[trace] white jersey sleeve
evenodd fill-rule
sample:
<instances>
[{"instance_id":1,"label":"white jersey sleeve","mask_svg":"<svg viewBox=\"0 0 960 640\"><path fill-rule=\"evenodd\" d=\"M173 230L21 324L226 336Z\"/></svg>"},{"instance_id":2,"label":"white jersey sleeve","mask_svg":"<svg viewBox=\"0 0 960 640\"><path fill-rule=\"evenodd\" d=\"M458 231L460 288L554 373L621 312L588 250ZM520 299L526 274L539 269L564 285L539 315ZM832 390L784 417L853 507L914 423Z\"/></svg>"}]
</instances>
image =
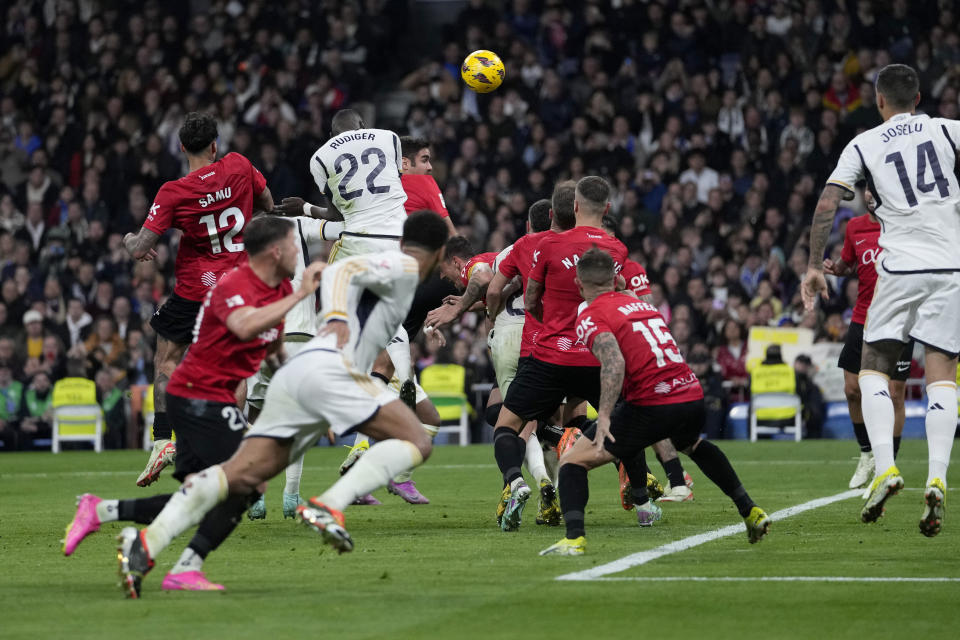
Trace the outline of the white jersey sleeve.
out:
<instances>
[{"instance_id":1,"label":"white jersey sleeve","mask_svg":"<svg viewBox=\"0 0 960 640\"><path fill-rule=\"evenodd\" d=\"M845 149L828 182L850 190L861 177L865 179L877 202L876 215L883 225L879 243L883 251L879 266L889 273L908 273L960 271L960 206L960 185L954 172L957 159L957 145L960 141L960 127L957 122L918 114L898 114L882 124L855 137Z\"/></svg>"},{"instance_id":2,"label":"white jersey sleeve","mask_svg":"<svg viewBox=\"0 0 960 640\"><path fill-rule=\"evenodd\" d=\"M523 324L525 320L525 312L522 288L511 296L505 302L503 311L495 318L495 327L510 324ZM514 248L512 244L501 251L495 259L493 265L493 269L495 273L499 272L499 268L502 261L508 257Z\"/></svg>"},{"instance_id":3,"label":"white jersey sleeve","mask_svg":"<svg viewBox=\"0 0 960 640\"><path fill-rule=\"evenodd\" d=\"M323 228L326 221L304 216L299 216L292 219L296 225L295 229L298 247L300 251L296 270L291 282L295 291L299 287L306 264L310 263L320 254L323 247ZM286 314L284 326L286 335L296 334L314 336L317 328L317 296L311 296L300 301Z\"/></svg>"},{"instance_id":4,"label":"white jersey sleeve","mask_svg":"<svg viewBox=\"0 0 960 640\"><path fill-rule=\"evenodd\" d=\"M400 237L406 213L403 207L406 197L400 178L402 155L399 137L394 132L380 129L361 129L345 132L329 140L315 152L310 164L310 170L318 187L344 217L345 233L353 234Z\"/></svg>"},{"instance_id":5,"label":"white jersey sleeve","mask_svg":"<svg viewBox=\"0 0 960 640\"><path fill-rule=\"evenodd\" d=\"M330 265L324 270L321 287L322 323L337 320L347 322L350 332L349 343L341 350L354 367L362 371L369 371L378 355L396 334L410 308L419 280L419 267L416 260L398 251L390 251L377 254L365 255L348 258ZM332 343L332 336L317 337L328 349Z\"/></svg>"}]
</instances>

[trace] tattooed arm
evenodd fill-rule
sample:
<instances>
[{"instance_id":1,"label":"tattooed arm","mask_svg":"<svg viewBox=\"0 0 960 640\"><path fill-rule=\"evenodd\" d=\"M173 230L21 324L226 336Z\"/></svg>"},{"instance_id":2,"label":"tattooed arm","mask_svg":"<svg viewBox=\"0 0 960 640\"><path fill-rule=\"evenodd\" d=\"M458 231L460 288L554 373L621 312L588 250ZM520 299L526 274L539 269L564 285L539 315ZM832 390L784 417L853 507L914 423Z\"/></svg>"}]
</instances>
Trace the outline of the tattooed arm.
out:
<instances>
[{"instance_id":1,"label":"tattooed arm","mask_svg":"<svg viewBox=\"0 0 960 640\"><path fill-rule=\"evenodd\" d=\"M123 240L124 246L130 255L136 260L145 262L154 259L157 255L155 247L160 235L142 226L138 233L127 233Z\"/></svg>"},{"instance_id":2,"label":"tattooed arm","mask_svg":"<svg viewBox=\"0 0 960 640\"><path fill-rule=\"evenodd\" d=\"M813 311L817 296L826 299L828 291L824 273L823 258L829 236L840 201L844 198L846 192L843 188L829 183L824 189L817 204L810 232L810 254L807 273L802 285L802 295L806 311Z\"/></svg>"},{"instance_id":3,"label":"tattooed arm","mask_svg":"<svg viewBox=\"0 0 960 640\"><path fill-rule=\"evenodd\" d=\"M481 300L486 292L490 283L494 276L493 272L489 265L481 263L476 266L471 274L470 279L464 292L456 304L444 304L430 312L425 319L426 325L438 329L451 323L473 307L475 303Z\"/></svg>"},{"instance_id":4,"label":"tattooed arm","mask_svg":"<svg viewBox=\"0 0 960 640\"><path fill-rule=\"evenodd\" d=\"M594 445L601 448L605 440L616 441L610 433L610 416L622 390L625 367L625 363L618 343L614 335L608 331L595 337L593 341L592 351L594 355L601 363L601 390L598 409L597 430L597 435L594 440Z\"/></svg>"},{"instance_id":5,"label":"tattooed arm","mask_svg":"<svg viewBox=\"0 0 960 640\"><path fill-rule=\"evenodd\" d=\"M541 301L544 289L544 285L531 277L528 278L527 287L525 293L524 302L525 310L538 320L542 322L542 315L543 311Z\"/></svg>"}]
</instances>

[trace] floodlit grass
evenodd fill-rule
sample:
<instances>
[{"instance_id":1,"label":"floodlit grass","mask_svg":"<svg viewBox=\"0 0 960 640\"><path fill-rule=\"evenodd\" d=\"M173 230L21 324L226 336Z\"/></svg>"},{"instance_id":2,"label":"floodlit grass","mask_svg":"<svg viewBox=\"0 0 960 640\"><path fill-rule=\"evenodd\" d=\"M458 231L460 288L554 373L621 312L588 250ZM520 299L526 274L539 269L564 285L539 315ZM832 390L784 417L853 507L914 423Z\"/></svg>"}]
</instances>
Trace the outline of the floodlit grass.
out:
<instances>
[{"instance_id":1,"label":"floodlit grass","mask_svg":"<svg viewBox=\"0 0 960 640\"><path fill-rule=\"evenodd\" d=\"M637 529L633 515L620 509L613 469L593 471L587 519L588 554L580 558L538 557L537 552L563 536L563 529L534 526L536 497L531 499L520 532L505 534L496 529L493 513L501 482L488 445L467 448L441 447L415 477L432 504L412 507L380 490L381 507L350 507L346 523L358 546L353 553L340 556L324 547L312 532L280 517L281 477L269 488L267 521L244 522L206 564L208 577L227 586L226 593L162 593L161 579L189 538L185 535L169 548L145 582L142 601L127 601L117 587L114 536L123 525L113 522L83 542L71 558L62 557L60 540L79 493L92 492L104 497L135 497L173 491L177 485L169 476L146 490L133 484L147 456L141 452L0 454L0 550L2 554L0 638L113 638L146 639L331 637L346 638L726 638L950 637L959 619L960 583L641 581L557 582L555 577L741 521L732 505L686 458L683 462L695 479L696 502L664 505L665 519L650 529ZM908 489L888 503L888 513L877 526L858 523L860 500L849 499L774 523L768 540L750 546L742 532L608 576L613 578L814 576L960 578L960 522L949 499L944 532L927 540L917 530L926 470L926 443L906 440L899 462ZM843 492L855 465L853 442L721 442L750 493L768 512ZM302 491L305 496L321 492L335 477L343 449L317 448L308 453Z\"/></svg>"}]
</instances>

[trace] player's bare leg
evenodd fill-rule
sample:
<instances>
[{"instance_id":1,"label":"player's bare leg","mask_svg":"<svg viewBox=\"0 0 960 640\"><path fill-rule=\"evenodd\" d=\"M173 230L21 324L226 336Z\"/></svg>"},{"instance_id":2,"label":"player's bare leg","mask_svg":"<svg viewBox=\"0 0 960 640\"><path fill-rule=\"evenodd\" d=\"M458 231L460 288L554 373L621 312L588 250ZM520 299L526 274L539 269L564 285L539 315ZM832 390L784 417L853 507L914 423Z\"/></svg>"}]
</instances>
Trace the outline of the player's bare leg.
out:
<instances>
[{"instance_id":1,"label":"player's bare leg","mask_svg":"<svg viewBox=\"0 0 960 640\"><path fill-rule=\"evenodd\" d=\"M874 523L883 513L886 500L900 491L904 482L894 462L893 440L895 413L890 391L889 379L895 369L896 363L903 344L894 340L885 340L872 343L864 343L859 381L863 418L874 455L875 476L869 487L868 496L861 512L861 521ZM954 395L953 404L956 412L956 399ZM955 421L955 413L951 418Z\"/></svg>"},{"instance_id":2,"label":"player's bare leg","mask_svg":"<svg viewBox=\"0 0 960 640\"><path fill-rule=\"evenodd\" d=\"M157 480L162 470L175 461L175 446L172 442L172 427L167 420L166 401L166 386L177 365L182 360L188 345L175 343L158 335L155 357L154 405L155 409L153 431L154 445L145 468L136 481L137 486L148 486Z\"/></svg>"},{"instance_id":3,"label":"player's bare leg","mask_svg":"<svg viewBox=\"0 0 960 640\"><path fill-rule=\"evenodd\" d=\"M956 373L958 360L956 355L947 353L927 345L925 360L925 371L928 384L926 389L928 406L925 424L928 443L928 474L924 496L925 507L919 525L920 530L925 536L933 537L941 531L946 493L946 479L957 421Z\"/></svg>"}]
</instances>

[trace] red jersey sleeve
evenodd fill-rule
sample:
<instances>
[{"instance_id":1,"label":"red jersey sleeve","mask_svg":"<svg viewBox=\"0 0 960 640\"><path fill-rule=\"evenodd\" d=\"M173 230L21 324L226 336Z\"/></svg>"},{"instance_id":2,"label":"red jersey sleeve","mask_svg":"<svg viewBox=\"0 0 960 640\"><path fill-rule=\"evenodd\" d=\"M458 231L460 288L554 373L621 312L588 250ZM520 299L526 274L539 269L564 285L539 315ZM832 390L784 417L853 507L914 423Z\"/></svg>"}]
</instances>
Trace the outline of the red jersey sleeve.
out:
<instances>
[{"instance_id":1,"label":"red jersey sleeve","mask_svg":"<svg viewBox=\"0 0 960 640\"><path fill-rule=\"evenodd\" d=\"M227 281L220 284L211 290L209 305L205 312L211 314L226 326L227 317L236 309L252 304L252 301L246 299L241 287L235 286L231 281Z\"/></svg>"},{"instance_id":2,"label":"red jersey sleeve","mask_svg":"<svg viewBox=\"0 0 960 640\"><path fill-rule=\"evenodd\" d=\"M438 184L432 176L426 175L423 184L425 188L423 195L428 204L427 208L437 213L442 217L449 217L449 213L447 209Z\"/></svg>"},{"instance_id":3,"label":"red jersey sleeve","mask_svg":"<svg viewBox=\"0 0 960 640\"><path fill-rule=\"evenodd\" d=\"M853 219L851 218L847 223L846 230L845 228L844 242L841 254L841 258L847 265L855 265L857 261L855 251L851 230Z\"/></svg>"},{"instance_id":4,"label":"red jersey sleeve","mask_svg":"<svg viewBox=\"0 0 960 640\"><path fill-rule=\"evenodd\" d=\"M593 342L597 336L603 333L613 333L613 331L605 319L600 309L595 304L587 307L584 311L580 313L577 319L577 326L576 330L578 341L585 345L592 351Z\"/></svg>"},{"instance_id":5,"label":"red jersey sleeve","mask_svg":"<svg viewBox=\"0 0 960 640\"><path fill-rule=\"evenodd\" d=\"M158 191L145 219L143 227L159 235L161 235L173 226L173 216L176 203L176 197L172 192L171 183L165 183Z\"/></svg>"},{"instance_id":6,"label":"red jersey sleeve","mask_svg":"<svg viewBox=\"0 0 960 640\"><path fill-rule=\"evenodd\" d=\"M519 253L515 250L513 250L498 264L498 272L509 280L518 275L519 275L519 270L517 265L515 256Z\"/></svg>"},{"instance_id":7,"label":"red jersey sleeve","mask_svg":"<svg viewBox=\"0 0 960 640\"><path fill-rule=\"evenodd\" d=\"M651 294L649 283L649 279L645 270L640 264L631 260L627 260L621 272L626 281L626 288L630 290L639 297Z\"/></svg>"},{"instance_id":8,"label":"red jersey sleeve","mask_svg":"<svg viewBox=\"0 0 960 640\"><path fill-rule=\"evenodd\" d=\"M532 262L532 269L528 277L542 284L545 282L547 273L547 265L551 252L553 237L547 237L540 241L533 253Z\"/></svg>"}]
</instances>

